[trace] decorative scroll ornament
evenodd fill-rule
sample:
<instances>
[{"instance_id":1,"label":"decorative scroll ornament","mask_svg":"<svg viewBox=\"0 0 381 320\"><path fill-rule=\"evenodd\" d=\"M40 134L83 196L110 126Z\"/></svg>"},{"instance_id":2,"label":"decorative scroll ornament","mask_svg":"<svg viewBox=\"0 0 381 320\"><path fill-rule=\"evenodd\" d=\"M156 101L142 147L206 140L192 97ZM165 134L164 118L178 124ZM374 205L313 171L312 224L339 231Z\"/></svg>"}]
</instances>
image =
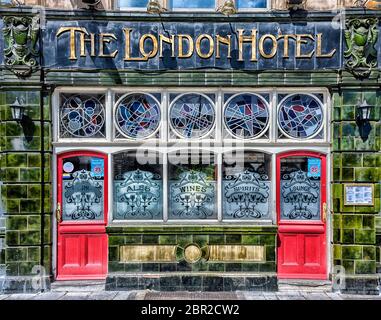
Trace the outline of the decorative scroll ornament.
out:
<instances>
[{"instance_id":1,"label":"decorative scroll ornament","mask_svg":"<svg viewBox=\"0 0 381 320\"><path fill-rule=\"evenodd\" d=\"M215 188L214 183L206 181L206 173L191 170L180 174L180 181L171 185L171 201L179 204L181 209L172 211L174 216L187 217L191 217L206 218L213 215L214 211L214 194Z\"/></svg>"},{"instance_id":2,"label":"decorative scroll ornament","mask_svg":"<svg viewBox=\"0 0 381 320\"><path fill-rule=\"evenodd\" d=\"M356 76L360 78L368 77L370 75L372 68L377 67L377 52L375 47L378 37L378 18L368 18L360 19L354 18L346 21L345 40L347 49L344 53L344 57L346 58L345 64L346 68Z\"/></svg>"},{"instance_id":3,"label":"decorative scroll ornament","mask_svg":"<svg viewBox=\"0 0 381 320\"><path fill-rule=\"evenodd\" d=\"M313 179L308 177L306 172L299 170L289 174L285 174L282 176L281 187L281 193L283 204L292 204L290 205L284 205L282 209L282 217L290 219L313 219L318 217L319 210L320 182L318 181L314 182Z\"/></svg>"},{"instance_id":4,"label":"decorative scroll ornament","mask_svg":"<svg viewBox=\"0 0 381 320\"><path fill-rule=\"evenodd\" d=\"M161 189L161 185L157 182L160 178L160 175L137 169L137 170L125 173L123 176L124 180L123 182L116 182L116 192L117 202L124 203L124 207L117 210L117 215L124 218L131 217L145 217L147 216L152 217L160 214L159 205Z\"/></svg>"},{"instance_id":5,"label":"decorative scroll ornament","mask_svg":"<svg viewBox=\"0 0 381 320\"><path fill-rule=\"evenodd\" d=\"M234 218L261 218L268 213L258 208L258 204L268 202L269 194L269 183L267 175L245 170L244 172L237 175L227 175L224 179L230 181L224 186L225 194L225 198L228 204L229 203L235 204L233 211L228 213L228 215Z\"/></svg>"},{"instance_id":6,"label":"decorative scroll ornament","mask_svg":"<svg viewBox=\"0 0 381 320\"><path fill-rule=\"evenodd\" d=\"M94 220L101 217L103 210L102 206L103 202L103 181L95 180L90 171L81 170L73 173L73 180L64 182L64 204L65 208L64 218L75 220L83 219L84 220Z\"/></svg>"},{"instance_id":7,"label":"decorative scroll ornament","mask_svg":"<svg viewBox=\"0 0 381 320\"><path fill-rule=\"evenodd\" d=\"M15 74L20 77L25 77L29 76L38 64L39 49L37 47L37 43L39 36L39 16L31 17L24 16L20 17L8 16L10 17L4 17L4 26L3 30L5 43L4 53L5 59L5 65Z\"/></svg>"}]
</instances>

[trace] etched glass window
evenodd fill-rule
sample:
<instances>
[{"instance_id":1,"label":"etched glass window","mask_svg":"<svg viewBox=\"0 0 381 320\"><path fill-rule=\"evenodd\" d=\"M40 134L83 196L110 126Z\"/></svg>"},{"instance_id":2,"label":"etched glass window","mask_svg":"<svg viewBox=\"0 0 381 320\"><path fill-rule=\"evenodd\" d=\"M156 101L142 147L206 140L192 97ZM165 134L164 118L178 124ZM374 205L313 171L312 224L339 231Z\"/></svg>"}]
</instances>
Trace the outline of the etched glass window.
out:
<instances>
[{"instance_id":1,"label":"etched glass window","mask_svg":"<svg viewBox=\"0 0 381 320\"><path fill-rule=\"evenodd\" d=\"M222 169L223 185L223 215L224 219L241 220L270 218L271 188L271 155L256 152L246 151L237 151L223 154L223 165Z\"/></svg>"},{"instance_id":2,"label":"etched glass window","mask_svg":"<svg viewBox=\"0 0 381 320\"><path fill-rule=\"evenodd\" d=\"M60 98L60 138L105 138L105 111L104 104L105 102L104 95L84 95L86 94L68 95L62 94Z\"/></svg>"},{"instance_id":3,"label":"etched glass window","mask_svg":"<svg viewBox=\"0 0 381 320\"><path fill-rule=\"evenodd\" d=\"M176 135L181 138L202 138L209 134L213 129L215 121L215 110L213 102L207 97L203 95L190 93L182 95L175 99L170 108L170 112L169 117L171 126Z\"/></svg>"},{"instance_id":4,"label":"etched glass window","mask_svg":"<svg viewBox=\"0 0 381 320\"><path fill-rule=\"evenodd\" d=\"M280 166L280 215L282 220L320 220L320 203L321 181L321 158L293 156L293 157L282 158Z\"/></svg>"},{"instance_id":5,"label":"etched glass window","mask_svg":"<svg viewBox=\"0 0 381 320\"><path fill-rule=\"evenodd\" d=\"M323 108L321 103L315 96L304 94L294 94L283 99L280 103L278 111L278 122L279 128L283 134L290 138L299 138L299 139L315 137L319 133L323 123Z\"/></svg>"},{"instance_id":6,"label":"etched glass window","mask_svg":"<svg viewBox=\"0 0 381 320\"><path fill-rule=\"evenodd\" d=\"M235 0L236 5L238 9L245 9L262 8L266 8L267 6L267 1L265 0Z\"/></svg>"},{"instance_id":7,"label":"etched glass window","mask_svg":"<svg viewBox=\"0 0 381 320\"><path fill-rule=\"evenodd\" d=\"M170 0L169 4L171 9L214 9L215 7L215 0L194 0L190 1L184 0Z\"/></svg>"},{"instance_id":8,"label":"etched glass window","mask_svg":"<svg viewBox=\"0 0 381 320\"><path fill-rule=\"evenodd\" d=\"M257 95L251 94L240 94L232 97L227 101L224 111L224 123L229 133L234 136L239 138L248 139L257 138L265 134L269 124L269 109L265 100Z\"/></svg>"},{"instance_id":9,"label":"etched glass window","mask_svg":"<svg viewBox=\"0 0 381 320\"><path fill-rule=\"evenodd\" d=\"M217 195L216 191L217 187L217 160L215 155L210 153L198 154L178 153L169 154L168 159L169 163L168 167L169 197L169 219L217 219L217 210L216 203Z\"/></svg>"},{"instance_id":10,"label":"etched glass window","mask_svg":"<svg viewBox=\"0 0 381 320\"><path fill-rule=\"evenodd\" d=\"M62 176L62 221L104 220L104 159L99 157L91 156L77 156L63 159Z\"/></svg>"},{"instance_id":11,"label":"etched glass window","mask_svg":"<svg viewBox=\"0 0 381 320\"><path fill-rule=\"evenodd\" d=\"M113 202L114 212L114 219L121 220L125 219L134 220L153 220L162 219L162 167L160 158L158 153L146 150L140 150L136 151L129 151L113 155L113 182L114 198Z\"/></svg>"},{"instance_id":12,"label":"etched glass window","mask_svg":"<svg viewBox=\"0 0 381 320\"><path fill-rule=\"evenodd\" d=\"M160 103L152 95L136 93L137 94L129 94L121 99L117 104L115 111L115 120L119 134L117 137L123 136L132 139L143 139L154 136L160 125L161 116L160 107Z\"/></svg>"}]
</instances>

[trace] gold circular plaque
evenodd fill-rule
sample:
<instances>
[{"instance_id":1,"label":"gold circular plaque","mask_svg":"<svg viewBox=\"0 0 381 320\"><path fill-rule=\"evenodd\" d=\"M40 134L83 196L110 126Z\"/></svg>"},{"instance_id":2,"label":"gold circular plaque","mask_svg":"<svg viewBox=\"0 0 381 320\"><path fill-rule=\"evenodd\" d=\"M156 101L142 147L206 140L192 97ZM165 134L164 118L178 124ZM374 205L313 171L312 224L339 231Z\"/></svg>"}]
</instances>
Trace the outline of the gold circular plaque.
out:
<instances>
[{"instance_id":1,"label":"gold circular plaque","mask_svg":"<svg viewBox=\"0 0 381 320\"><path fill-rule=\"evenodd\" d=\"M184 257L186 261L190 263L194 263L200 260L202 255L202 252L200 248L195 244L191 244L187 246L186 246L184 250Z\"/></svg>"}]
</instances>

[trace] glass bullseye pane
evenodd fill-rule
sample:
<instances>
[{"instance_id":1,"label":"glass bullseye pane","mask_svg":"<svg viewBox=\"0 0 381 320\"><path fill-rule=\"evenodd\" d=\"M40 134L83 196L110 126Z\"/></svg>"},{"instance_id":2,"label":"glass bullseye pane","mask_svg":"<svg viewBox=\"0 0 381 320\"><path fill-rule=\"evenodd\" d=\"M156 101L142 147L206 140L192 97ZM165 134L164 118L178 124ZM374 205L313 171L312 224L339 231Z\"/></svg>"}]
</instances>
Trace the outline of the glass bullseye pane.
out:
<instances>
[{"instance_id":1,"label":"glass bullseye pane","mask_svg":"<svg viewBox=\"0 0 381 320\"><path fill-rule=\"evenodd\" d=\"M229 100L224 111L224 119L225 125L230 134L236 137L249 139L258 137L266 130L269 120L269 110L265 101L257 95L249 94L241 94L243 95L238 95Z\"/></svg>"},{"instance_id":2,"label":"glass bullseye pane","mask_svg":"<svg viewBox=\"0 0 381 320\"><path fill-rule=\"evenodd\" d=\"M186 94L175 100L170 109L170 120L172 128L178 135L184 138L201 138L208 134L213 128L215 120L215 112L214 107L210 100L204 96L197 94Z\"/></svg>"},{"instance_id":3,"label":"glass bullseye pane","mask_svg":"<svg viewBox=\"0 0 381 320\"><path fill-rule=\"evenodd\" d=\"M313 136L319 132L323 122L323 109L321 104L317 99L312 96L303 94L295 94L285 99L281 104L278 111L278 123L281 130L288 136L292 138L308 138Z\"/></svg>"},{"instance_id":4,"label":"glass bullseye pane","mask_svg":"<svg viewBox=\"0 0 381 320\"><path fill-rule=\"evenodd\" d=\"M159 103L151 96L144 94L130 94L120 101L116 109L115 116L118 129L125 137L133 139L143 139L148 137L155 133L159 126L161 117Z\"/></svg>"}]
</instances>

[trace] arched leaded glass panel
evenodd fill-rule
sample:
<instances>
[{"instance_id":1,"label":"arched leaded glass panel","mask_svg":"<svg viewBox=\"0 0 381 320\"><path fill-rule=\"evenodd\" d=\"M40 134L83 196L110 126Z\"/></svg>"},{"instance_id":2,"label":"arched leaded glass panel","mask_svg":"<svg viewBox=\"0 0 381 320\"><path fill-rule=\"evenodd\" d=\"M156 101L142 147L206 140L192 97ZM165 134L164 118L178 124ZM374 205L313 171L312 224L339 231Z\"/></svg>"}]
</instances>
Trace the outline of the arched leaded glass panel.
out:
<instances>
[{"instance_id":1,"label":"arched leaded glass panel","mask_svg":"<svg viewBox=\"0 0 381 320\"><path fill-rule=\"evenodd\" d=\"M60 120L60 138L66 138L75 137L82 138L97 137L95 138L105 137L105 118L104 95L90 95L78 94L76 95L61 95Z\"/></svg>"},{"instance_id":2,"label":"arched leaded glass panel","mask_svg":"<svg viewBox=\"0 0 381 320\"><path fill-rule=\"evenodd\" d=\"M258 138L264 134L269 124L269 109L264 99L254 94L240 94L234 96L227 101L224 112L224 122L226 127L230 134L236 137L246 139Z\"/></svg>"},{"instance_id":3,"label":"arched leaded glass panel","mask_svg":"<svg viewBox=\"0 0 381 320\"><path fill-rule=\"evenodd\" d=\"M162 219L162 166L159 154L155 152L146 150L141 150L137 151L131 151L115 154L113 157L113 193L114 197L113 204L114 208L113 212L115 220L153 220Z\"/></svg>"},{"instance_id":4,"label":"arched leaded glass panel","mask_svg":"<svg viewBox=\"0 0 381 320\"><path fill-rule=\"evenodd\" d=\"M280 103L278 111L278 124L281 131L287 136L291 138L309 138L313 137L319 133L323 123L323 107L319 100L315 96L304 94L295 94L287 97Z\"/></svg>"},{"instance_id":5,"label":"arched leaded glass panel","mask_svg":"<svg viewBox=\"0 0 381 320\"><path fill-rule=\"evenodd\" d=\"M152 136L158 129L160 125L161 115L159 102L153 97L147 94L142 94L139 93L135 94L130 94L121 99L116 106L115 117L116 124L118 129L123 136L132 139L143 139Z\"/></svg>"},{"instance_id":6,"label":"arched leaded glass panel","mask_svg":"<svg viewBox=\"0 0 381 320\"><path fill-rule=\"evenodd\" d=\"M199 94L195 94L187 94L179 96L172 104L170 111L170 123L173 130L177 135L183 138L200 138L205 136L210 133L214 126L215 118L215 110L213 102L205 96Z\"/></svg>"},{"instance_id":7,"label":"arched leaded glass panel","mask_svg":"<svg viewBox=\"0 0 381 320\"><path fill-rule=\"evenodd\" d=\"M271 188L271 155L257 152L245 151L237 151L223 154L222 180L223 182L223 213L224 219L235 220L266 219L270 218Z\"/></svg>"}]
</instances>

